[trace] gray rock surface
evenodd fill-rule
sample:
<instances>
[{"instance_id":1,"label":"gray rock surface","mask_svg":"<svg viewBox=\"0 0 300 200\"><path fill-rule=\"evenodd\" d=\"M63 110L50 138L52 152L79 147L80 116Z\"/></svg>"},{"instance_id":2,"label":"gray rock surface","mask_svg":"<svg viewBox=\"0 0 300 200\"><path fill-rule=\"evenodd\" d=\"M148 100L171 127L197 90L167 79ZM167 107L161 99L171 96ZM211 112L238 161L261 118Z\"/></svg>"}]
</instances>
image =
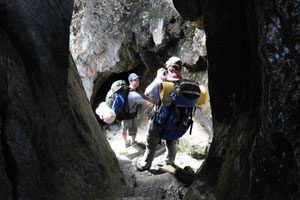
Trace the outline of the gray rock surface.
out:
<instances>
[{"instance_id":1,"label":"gray rock surface","mask_svg":"<svg viewBox=\"0 0 300 200\"><path fill-rule=\"evenodd\" d=\"M138 65L143 65L149 70L156 71L157 68L163 66L168 57L174 55L182 57L183 61L190 65L195 65L200 56L206 56L205 35L202 30L192 27L191 23L183 21L174 8L172 1L168 0L158 1L144 1L128 0L124 1L116 0L108 0L104 1L94 0L88 1L76 0L71 28L70 43L70 48L81 78L88 98L92 101L93 96L101 86L107 79L112 72L123 72L132 69ZM93 82L97 79L98 75L101 76L101 81ZM106 72L105 77L103 72Z\"/></svg>"},{"instance_id":2,"label":"gray rock surface","mask_svg":"<svg viewBox=\"0 0 300 200\"><path fill-rule=\"evenodd\" d=\"M72 200L77 199L112 199L115 194L110 191L121 185L121 172L116 158L97 123L86 97L75 67L69 61L68 41L70 23L72 11L72 1L50 1L17 0L13 1L0 1L1 22L0 31L0 156L0 199L27 199L34 200L47 199L51 200L58 199Z\"/></svg>"},{"instance_id":3,"label":"gray rock surface","mask_svg":"<svg viewBox=\"0 0 300 200\"><path fill-rule=\"evenodd\" d=\"M214 130L214 135L208 156L197 174L195 181L189 188L187 192L179 190L179 194L170 194L166 191L164 196L162 190L168 188L162 182L157 189L159 195L154 197L179 197L184 193L186 199L299 199L299 101L299 14L299 0L273 1L242 1L226 2L213 0L207 1L187 0L178 5L185 6L181 11L189 10L189 5L196 5L186 18L198 19L203 12L207 39L209 88ZM116 158L98 126L76 76L75 68L69 69L68 50L68 29L70 24L73 1L59 1L5 0L0 2L1 25L0 30L0 135L0 172L1 178L0 199L114 199L108 195L117 195L121 177ZM156 57L148 58L151 53L160 53L161 58L156 60L164 60L176 51L179 39L175 43L171 42L174 48L169 49L151 41L152 51L141 51L139 58L148 68ZM159 43L161 39L161 26L158 20L155 42ZM171 192L177 189L177 183L170 180L170 176L164 174L164 179L172 182ZM161 1L151 1L150 3L159 7ZM147 198L138 193L137 199Z\"/></svg>"},{"instance_id":4,"label":"gray rock surface","mask_svg":"<svg viewBox=\"0 0 300 200\"><path fill-rule=\"evenodd\" d=\"M186 199L300 199L299 168L299 116L300 97L299 92L299 22L299 0L295 1L248 1L224 2L215 0L209 1L202 1L188 0L183 3L179 0L174 0L174 5L177 5L179 12L189 20L204 19L207 42L209 88L214 132L214 136L209 153L197 176L196 180L187 193ZM189 5L194 5L190 12ZM199 9L195 13L195 7Z\"/></svg>"},{"instance_id":5,"label":"gray rock surface","mask_svg":"<svg viewBox=\"0 0 300 200\"><path fill-rule=\"evenodd\" d=\"M203 159L194 159L187 151L178 151L175 161L177 167L169 166L163 166L165 148L164 145L158 145L156 155L151 168L149 171L140 172L135 168L135 164L140 157L144 154L147 129L143 128L139 128L137 138L138 144L126 148L120 131L106 131L107 138L119 161L121 169L125 178L126 186L122 188L122 193L120 198L127 199L182 199L186 192L189 185L193 182L194 174L200 167L203 162ZM196 141L202 141L208 143L208 134L202 127L195 126L191 137Z\"/></svg>"}]
</instances>

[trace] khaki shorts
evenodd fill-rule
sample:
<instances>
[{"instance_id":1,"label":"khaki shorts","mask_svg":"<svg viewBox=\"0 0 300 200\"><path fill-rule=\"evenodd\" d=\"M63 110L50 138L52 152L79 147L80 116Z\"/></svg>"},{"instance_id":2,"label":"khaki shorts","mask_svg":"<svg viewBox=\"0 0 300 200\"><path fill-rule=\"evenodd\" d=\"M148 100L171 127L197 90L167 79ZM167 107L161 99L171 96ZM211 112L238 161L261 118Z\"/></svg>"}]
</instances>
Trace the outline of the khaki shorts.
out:
<instances>
[{"instance_id":1,"label":"khaki shorts","mask_svg":"<svg viewBox=\"0 0 300 200\"><path fill-rule=\"evenodd\" d=\"M128 131L128 135L131 136L136 135L137 133L137 120L135 117L134 119L124 120L122 122L123 128L123 132L124 132Z\"/></svg>"}]
</instances>

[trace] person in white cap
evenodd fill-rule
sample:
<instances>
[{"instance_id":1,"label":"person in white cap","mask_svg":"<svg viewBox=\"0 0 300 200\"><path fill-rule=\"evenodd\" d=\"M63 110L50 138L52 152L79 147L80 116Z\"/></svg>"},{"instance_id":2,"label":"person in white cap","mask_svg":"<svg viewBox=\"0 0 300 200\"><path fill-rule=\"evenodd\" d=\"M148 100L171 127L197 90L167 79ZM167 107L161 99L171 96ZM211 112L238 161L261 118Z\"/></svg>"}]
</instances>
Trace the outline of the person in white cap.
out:
<instances>
[{"instance_id":1,"label":"person in white cap","mask_svg":"<svg viewBox=\"0 0 300 200\"><path fill-rule=\"evenodd\" d=\"M166 62L166 69L162 68L157 71L157 75L153 82L147 87L144 94L154 100L155 106L159 106L160 101L159 88L159 84L163 81L167 80L172 81L176 81L182 78L180 71L182 67L182 62L180 58L173 56ZM158 133L153 132L148 130L146 145L146 149L144 155L141 159L136 162L136 168L140 171L149 170L155 155L156 147L159 143L161 139ZM166 147L165 164L169 165L173 165L175 160L176 152L176 145L177 139L175 140L166 140ZM151 111L154 112L155 108Z\"/></svg>"},{"instance_id":2,"label":"person in white cap","mask_svg":"<svg viewBox=\"0 0 300 200\"><path fill-rule=\"evenodd\" d=\"M178 80L182 78L181 73L182 63L181 59L175 56L171 57L170 57L166 63L166 67L165 68L161 68L157 70L157 75L150 85L149 84L145 90L144 94L149 97L152 98L155 103L158 104L160 100L159 97L159 84L164 81L166 80L170 81L174 81Z\"/></svg>"},{"instance_id":3,"label":"person in white cap","mask_svg":"<svg viewBox=\"0 0 300 200\"><path fill-rule=\"evenodd\" d=\"M138 74L132 73L128 76L130 91L128 95L128 105L129 113L137 113L137 109L139 104L147 107L152 108L153 104L149 101L145 100L140 94L135 91L139 86L140 83ZM132 119L124 120L122 121L123 127L122 135L125 142L125 146L127 147L131 145L131 144L135 144L137 143L136 139L137 131L137 118L135 117ZM129 140L127 135L131 136L132 141Z\"/></svg>"}]
</instances>

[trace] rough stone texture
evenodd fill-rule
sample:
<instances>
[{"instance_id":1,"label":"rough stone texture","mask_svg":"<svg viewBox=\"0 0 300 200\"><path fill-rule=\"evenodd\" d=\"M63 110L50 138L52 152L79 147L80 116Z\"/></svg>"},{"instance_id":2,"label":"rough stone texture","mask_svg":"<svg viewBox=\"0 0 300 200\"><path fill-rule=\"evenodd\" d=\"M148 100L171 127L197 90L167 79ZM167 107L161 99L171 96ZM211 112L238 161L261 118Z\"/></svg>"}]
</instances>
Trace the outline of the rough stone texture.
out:
<instances>
[{"instance_id":1,"label":"rough stone texture","mask_svg":"<svg viewBox=\"0 0 300 200\"><path fill-rule=\"evenodd\" d=\"M251 1L237 1L225 2L218 0L203 1L203 9L206 32L209 67L209 85L213 116L214 136L208 157L198 173L196 179L185 196L186 199L299 199L299 120L299 84L299 0ZM94 119L87 101L83 96L83 90L78 83L74 67L68 70L68 28L70 21L72 1L45 1L16 0L0 2L0 85L0 122L1 126L0 187L0 197L6 199L102 199L113 193L111 188L119 184L120 175L116 160ZM149 58L152 52L160 53L155 46L152 51L140 53L141 61L147 66L155 57ZM155 42L159 43L161 35L157 34Z\"/></svg>"},{"instance_id":2,"label":"rough stone texture","mask_svg":"<svg viewBox=\"0 0 300 200\"><path fill-rule=\"evenodd\" d=\"M190 22L184 22L174 8L172 1L168 0L159 1L155 0L147 1L125 0L108 0L104 1L96 0L90 1L76 0L71 29L71 36L70 41L71 47L71 51L83 82L84 87L88 97L93 105L93 97L113 72L123 72L132 69L138 65L144 65L147 69L144 75L148 78L149 83L156 72L156 69L163 66L169 56L176 55L181 57L186 64L191 65L195 65L200 56L206 56L205 41L205 36L204 32L193 27Z\"/></svg>"},{"instance_id":3,"label":"rough stone texture","mask_svg":"<svg viewBox=\"0 0 300 200\"><path fill-rule=\"evenodd\" d=\"M263 57L262 77L263 83L262 92L262 104L260 108L261 124L259 134L256 135L250 156L250 193L252 198L287 199L300 199L300 171L299 164L300 160L299 153L300 149L299 142L300 126L299 128L300 110L300 48L299 44L300 30L300 0L292 1L278 1L280 0L271 3L266 1L264 6L265 10L264 14L265 18L259 30L262 40L259 44L259 48Z\"/></svg>"},{"instance_id":4,"label":"rough stone texture","mask_svg":"<svg viewBox=\"0 0 300 200\"><path fill-rule=\"evenodd\" d=\"M208 157L199 171L195 182L186 195L184 199L300 199L299 158L299 123L300 97L299 82L300 78L299 57L299 25L300 19L299 0L293 1L239 1L225 2L218 0L203 1L203 3L198 9L203 9L204 22L207 39L209 88L214 130L214 137ZM190 16L190 20L194 20L201 16ZM181 9L182 13L187 9Z\"/></svg>"},{"instance_id":5,"label":"rough stone texture","mask_svg":"<svg viewBox=\"0 0 300 200\"><path fill-rule=\"evenodd\" d=\"M181 151L186 152L194 158L200 159L204 159L207 155L209 150L210 144L212 140L212 132L208 131L200 124L199 125L198 119L193 119L194 121L192 132L192 134L189 134L190 130L179 139L178 146L178 150Z\"/></svg>"},{"instance_id":6,"label":"rough stone texture","mask_svg":"<svg viewBox=\"0 0 300 200\"><path fill-rule=\"evenodd\" d=\"M0 156L0 192L0 199L5 199L9 200L12 199L12 187L11 183L7 174L6 167L5 159L4 156ZM0 151L3 152L4 152L4 149L2 145L3 143L2 134L3 136L1 129L0 131ZM0 118L0 126L2 121ZM2 98L0 98L0 99L4 99ZM2 104L1 102L0 106Z\"/></svg>"},{"instance_id":7,"label":"rough stone texture","mask_svg":"<svg viewBox=\"0 0 300 200\"><path fill-rule=\"evenodd\" d=\"M0 2L0 96L0 150L0 199L9 199L104 199L117 193L112 190L120 184L122 178L117 160L96 121L82 87L79 83L79 79L75 67L69 68L69 55L68 51L69 31L73 1L53 1L16 0Z\"/></svg>"},{"instance_id":8,"label":"rough stone texture","mask_svg":"<svg viewBox=\"0 0 300 200\"><path fill-rule=\"evenodd\" d=\"M120 163L120 167L125 177L126 185L118 188L121 192L120 199L141 199L139 200L148 199L150 200L155 199L182 199L187 190L188 186L192 183L195 173L199 168L203 162L203 160L197 160L193 158L186 153L178 152L176 156L175 163L176 166L168 165L163 166L165 155L164 157L165 149L165 144L158 145L155 158L149 171L138 172L135 165L138 159L143 156L145 149L145 142L148 129L138 129L137 139L138 144L125 147L125 144L121 134L122 130L118 131L108 131L107 134L108 140ZM200 131L195 133L195 135L207 134L204 132Z\"/></svg>"}]
</instances>

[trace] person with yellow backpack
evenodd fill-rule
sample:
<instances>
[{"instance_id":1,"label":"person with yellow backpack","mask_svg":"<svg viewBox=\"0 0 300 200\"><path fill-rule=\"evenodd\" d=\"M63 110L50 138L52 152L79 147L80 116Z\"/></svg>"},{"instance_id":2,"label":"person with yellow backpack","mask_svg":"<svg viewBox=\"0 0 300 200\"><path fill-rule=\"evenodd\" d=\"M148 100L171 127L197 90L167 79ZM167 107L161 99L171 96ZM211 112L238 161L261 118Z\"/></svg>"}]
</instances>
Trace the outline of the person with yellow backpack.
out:
<instances>
[{"instance_id":1,"label":"person with yellow backpack","mask_svg":"<svg viewBox=\"0 0 300 200\"><path fill-rule=\"evenodd\" d=\"M157 71L157 75L153 82L146 88L145 95L152 99L156 103L152 111L150 119L150 124L147 136L146 145L146 149L143 157L137 161L136 166L137 170L142 171L149 170L151 166L156 151L156 147L162 139L166 140L166 144L165 165L174 165L176 154L176 144L178 139L190 128L191 132L193 123L192 116L194 111L197 106L197 102L200 106L200 97L201 91L198 83L182 78L181 74L182 62L180 58L173 56L166 63L166 69L160 69Z\"/></svg>"}]
</instances>

